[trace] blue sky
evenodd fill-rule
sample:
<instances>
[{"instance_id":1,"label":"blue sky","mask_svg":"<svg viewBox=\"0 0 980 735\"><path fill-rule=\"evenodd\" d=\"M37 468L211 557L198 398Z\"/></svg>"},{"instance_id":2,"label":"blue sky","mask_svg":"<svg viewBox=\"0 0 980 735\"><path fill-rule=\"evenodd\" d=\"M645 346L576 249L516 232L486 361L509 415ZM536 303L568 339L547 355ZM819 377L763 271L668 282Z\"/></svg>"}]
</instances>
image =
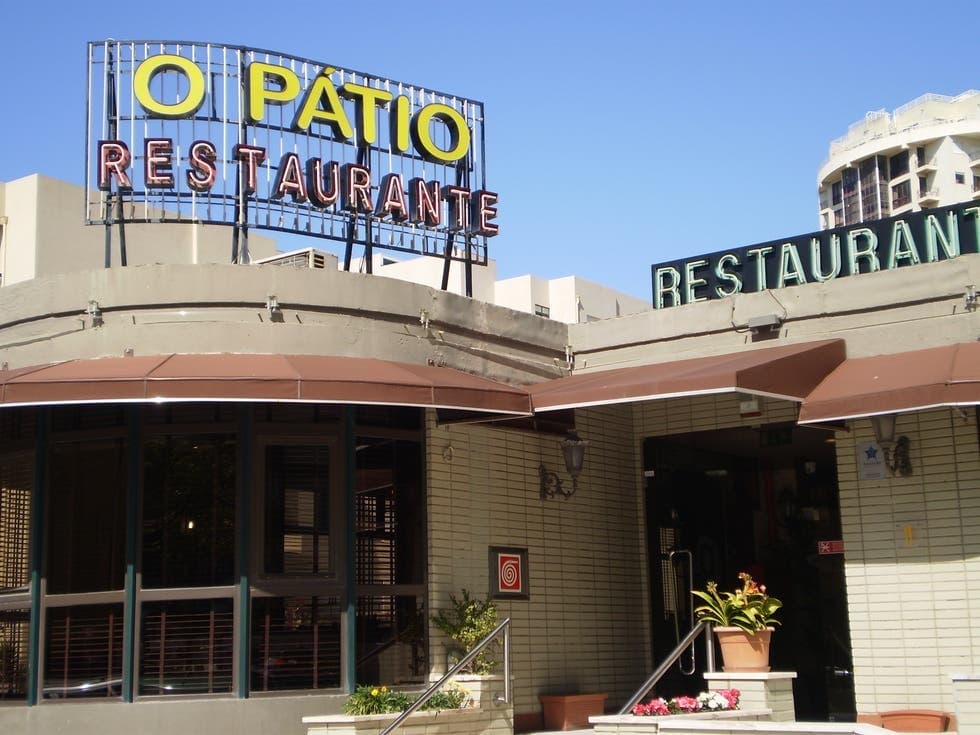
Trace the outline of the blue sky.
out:
<instances>
[{"instance_id":1,"label":"blue sky","mask_svg":"<svg viewBox=\"0 0 980 735\"><path fill-rule=\"evenodd\" d=\"M926 92L954 94L980 86L975 3L961 2L729 2L671 3L610 0L593 3L502 0L490 3L334 3L184 2L108 5L40 1L15 4L6 11L2 60L3 113L0 117L0 181L36 172L82 184L84 168L85 43L103 39L178 39L254 46L352 68L480 100L486 104L487 184L500 194L500 235L489 244L501 278L530 273L547 278L576 274L650 300L650 264L812 231L817 228L816 175L831 142L869 110L893 109Z\"/></svg>"}]
</instances>

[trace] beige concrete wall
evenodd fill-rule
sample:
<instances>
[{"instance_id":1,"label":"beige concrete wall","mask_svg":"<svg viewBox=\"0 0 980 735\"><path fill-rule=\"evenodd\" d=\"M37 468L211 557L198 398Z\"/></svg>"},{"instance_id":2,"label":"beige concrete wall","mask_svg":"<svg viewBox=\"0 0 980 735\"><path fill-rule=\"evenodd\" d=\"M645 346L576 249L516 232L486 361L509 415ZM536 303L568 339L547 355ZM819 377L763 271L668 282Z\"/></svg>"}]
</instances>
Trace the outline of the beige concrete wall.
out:
<instances>
[{"instance_id":1,"label":"beige concrete wall","mask_svg":"<svg viewBox=\"0 0 980 735\"><path fill-rule=\"evenodd\" d=\"M980 597L980 458L975 412L970 407L962 415L958 410L942 409L899 415L896 434L909 436L913 475L879 480L863 480L858 477L856 453L860 444L874 439L869 420L850 421L851 432L838 432L837 450L848 601L858 713L911 708L954 709L951 675L975 669L980 642L980 625L971 607Z\"/></svg>"},{"instance_id":2,"label":"beige concrete wall","mask_svg":"<svg viewBox=\"0 0 980 735\"><path fill-rule=\"evenodd\" d=\"M4 246L6 263L3 284L8 285L37 277L103 267L105 259L105 227L84 225L84 189L74 184L35 174L5 184L6 194L0 204L0 215L8 218L9 230L5 231ZM127 262L130 266L157 263L230 263L232 248L232 227L184 223L163 224L126 224L125 229L127 244ZM254 259L276 254L275 239L253 232L249 236L249 252ZM121 263L119 229L115 226L112 230L111 263L117 266ZM141 212L137 205L127 204L127 213Z\"/></svg>"},{"instance_id":3,"label":"beige concrete wall","mask_svg":"<svg viewBox=\"0 0 980 735\"><path fill-rule=\"evenodd\" d=\"M11 368L76 358L120 356L129 348L137 355L180 353L268 353L364 356L423 364L443 365L517 384L559 375L558 364L564 364L565 325L407 282L360 274L265 265L147 265L85 271L39 278L0 289L0 356ZM105 324L95 328L84 313L90 299L99 302ZM265 304L270 295L276 295L283 312L283 322L271 322ZM419 318L424 310L428 326Z\"/></svg>"},{"instance_id":4,"label":"beige concrete wall","mask_svg":"<svg viewBox=\"0 0 980 735\"><path fill-rule=\"evenodd\" d=\"M119 702L46 702L34 707L16 705L0 707L0 732L28 735L51 735L58 733L77 735L172 735L211 735L230 733L237 735L305 735L302 717L341 711L344 696L334 695L308 695L304 696L259 697L248 699L206 698L177 701L144 701L136 705L126 705Z\"/></svg>"},{"instance_id":5,"label":"beige concrete wall","mask_svg":"<svg viewBox=\"0 0 980 735\"><path fill-rule=\"evenodd\" d=\"M847 357L859 357L975 340L980 333L980 310L968 311L963 303L966 284L980 284L980 254L969 254L945 261L841 278L824 283L816 283L657 310L596 323L569 325L569 340L575 355L576 371L585 372L799 342L841 337L847 343ZM747 326L749 319L775 313L783 321L773 335L774 339L756 342Z\"/></svg>"},{"instance_id":6,"label":"beige concrete wall","mask_svg":"<svg viewBox=\"0 0 980 735\"><path fill-rule=\"evenodd\" d=\"M649 652L646 571L642 504L636 474L637 462L629 406L579 411L576 428L591 441L577 492L568 500L542 500L539 496L539 463L560 474L567 489L570 485L556 437L473 425L429 427L427 450L430 555L429 560L430 604L433 610L448 605L449 596L464 588L480 596L488 591L488 546L514 546L528 549L530 599L498 601L500 616L513 618L513 667L516 715L539 712L538 694L606 692L611 706L620 703L636 690L652 669ZM445 640L433 629L430 653L437 668L444 670Z\"/></svg>"}]
</instances>

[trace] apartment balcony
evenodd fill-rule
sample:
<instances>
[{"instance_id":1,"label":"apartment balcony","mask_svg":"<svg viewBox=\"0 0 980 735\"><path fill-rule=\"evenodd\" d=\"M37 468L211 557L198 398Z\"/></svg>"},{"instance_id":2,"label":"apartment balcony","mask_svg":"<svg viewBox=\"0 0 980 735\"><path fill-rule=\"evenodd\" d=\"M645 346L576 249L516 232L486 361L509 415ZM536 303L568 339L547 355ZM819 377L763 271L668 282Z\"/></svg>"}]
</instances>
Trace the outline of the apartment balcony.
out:
<instances>
[{"instance_id":1,"label":"apartment balcony","mask_svg":"<svg viewBox=\"0 0 980 735\"><path fill-rule=\"evenodd\" d=\"M938 167L935 158L928 159L918 162L916 171L921 174L931 173L937 171Z\"/></svg>"},{"instance_id":2,"label":"apartment balcony","mask_svg":"<svg viewBox=\"0 0 980 735\"><path fill-rule=\"evenodd\" d=\"M919 201L922 206L931 206L939 203L940 199L939 190L938 188L930 188L930 189L919 191Z\"/></svg>"},{"instance_id":3,"label":"apartment balcony","mask_svg":"<svg viewBox=\"0 0 980 735\"><path fill-rule=\"evenodd\" d=\"M980 149L972 151L967 152L970 160L969 164L971 168L980 168Z\"/></svg>"},{"instance_id":4,"label":"apartment balcony","mask_svg":"<svg viewBox=\"0 0 980 735\"><path fill-rule=\"evenodd\" d=\"M980 199L980 185L975 185L973 189L972 198L973 200L977 200Z\"/></svg>"}]
</instances>

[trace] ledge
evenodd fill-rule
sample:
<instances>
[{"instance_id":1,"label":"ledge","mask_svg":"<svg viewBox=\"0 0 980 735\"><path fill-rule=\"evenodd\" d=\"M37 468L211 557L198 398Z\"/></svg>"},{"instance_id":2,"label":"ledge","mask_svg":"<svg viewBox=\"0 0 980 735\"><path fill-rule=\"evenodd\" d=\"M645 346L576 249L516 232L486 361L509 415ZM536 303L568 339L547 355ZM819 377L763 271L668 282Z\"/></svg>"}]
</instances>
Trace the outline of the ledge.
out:
<instances>
[{"instance_id":1,"label":"ledge","mask_svg":"<svg viewBox=\"0 0 980 735\"><path fill-rule=\"evenodd\" d=\"M792 679L797 678L797 672L793 671L773 672L735 672L717 671L703 673L704 680L725 679L736 679L752 681L762 681Z\"/></svg>"},{"instance_id":2,"label":"ledge","mask_svg":"<svg viewBox=\"0 0 980 735\"><path fill-rule=\"evenodd\" d=\"M614 715L594 716L589 718L589 722L595 724L609 724L634 725L649 723L667 724L693 720L729 720L763 718L768 718L772 711L764 707L757 709L734 709L717 711L697 712L685 714L641 716L633 715Z\"/></svg>"},{"instance_id":3,"label":"ledge","mask_svg":"<svg viewBox=\"0 0 980 735\"><path fill-rule=\"evenodd\" d=\"M302 718L302 722L307 725L326 724L376 723L383 724L393 720L401 714L400 712L370 715L326 715L306 716ZM484 712L478 707L465 707L467 708L440 710L420 710L409 716L409 721L431 720L441 716L454 718L467 715L476 715Z\"/></svg>"}]
</instances>

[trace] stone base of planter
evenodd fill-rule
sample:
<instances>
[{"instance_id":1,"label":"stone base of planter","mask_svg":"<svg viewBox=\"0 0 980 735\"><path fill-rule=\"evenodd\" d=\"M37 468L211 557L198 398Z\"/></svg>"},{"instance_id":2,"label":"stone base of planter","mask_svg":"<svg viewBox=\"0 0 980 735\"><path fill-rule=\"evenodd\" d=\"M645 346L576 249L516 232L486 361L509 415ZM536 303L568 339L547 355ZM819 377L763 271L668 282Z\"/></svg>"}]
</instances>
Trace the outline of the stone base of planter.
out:
<instances>
[{"instance_id":1,"label":"stone base of planter","mask_svg":"<svg viewBox=\"0 0 980 735\"><path fill-rule=\"evenodd\" d=\"M546 730L567 730L580 729L589 727L589 717L603 715L605 702L608 695L604 693L585 693L587 694L539 695L539 700L542 705L543 713L543 725Z\"/></svg>"},{"instance_id":2,"label":"stone base of planter","mask_svg":"<svg viewBox=\"0 0 980 735\"><path fill-rule=\"evenodd\" d=\"M962 735L980 735L980 671L970 673L958 673L952 675L955 717L955 723L951 723L950 729L955 729Z\"/></svg>"},{"instance_id":3,"label":"stone base of planter","mask_svg":"<svg viewBox=\"0 0 980 735\"><path fill-rule=\"evenodd\" d=\"M793 681L797 676L796 672L747 672L743 673L733 672L713 672L703 674L709 689L713 690L726 689L737 689L740 693L740 708L745 709L767 709L771 711L771 721L795 721L795 705L793 691Z\"/></svg>"}]
</instances>

